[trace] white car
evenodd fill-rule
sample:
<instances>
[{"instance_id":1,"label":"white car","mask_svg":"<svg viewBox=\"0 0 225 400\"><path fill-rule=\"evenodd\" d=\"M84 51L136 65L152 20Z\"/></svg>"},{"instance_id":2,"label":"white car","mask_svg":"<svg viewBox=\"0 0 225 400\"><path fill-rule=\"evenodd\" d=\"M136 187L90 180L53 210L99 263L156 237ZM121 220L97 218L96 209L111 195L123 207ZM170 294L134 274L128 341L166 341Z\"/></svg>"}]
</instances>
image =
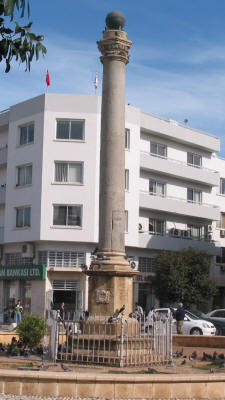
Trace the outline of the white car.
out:
<instances>
[{"instance_id":1,"label":"white car","mask_svg":"<svg viewBox=\"0 0 225 400\"><path fill-rule=\"evenodd\" d=\"M185 311L184 323L182 328L183 334L192 335L211 335L209 336L215 335L216 331L216 330L215 326L211 322L204 320L198 318L198 317L187 311ZM154 312L150 311L145 321L144 326L144 330L147 331L152 325L152 317L153 313ZM156 314L159 313L162 315L169 316L172 312L170 308L160 308L154 310ZM176 321L173 317L172 326L172 330L173 334L177 334L177 326Z\"/></svg>"}]
</instances>

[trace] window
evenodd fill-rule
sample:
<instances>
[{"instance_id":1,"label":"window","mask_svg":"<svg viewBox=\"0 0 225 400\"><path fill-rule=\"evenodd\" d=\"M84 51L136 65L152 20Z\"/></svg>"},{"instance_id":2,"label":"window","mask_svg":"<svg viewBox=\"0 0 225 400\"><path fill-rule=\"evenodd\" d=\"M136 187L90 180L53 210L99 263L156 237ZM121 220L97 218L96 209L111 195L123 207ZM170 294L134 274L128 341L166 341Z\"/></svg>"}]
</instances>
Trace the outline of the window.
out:
<instances>
[{"instance_id":1,"label":"window","mask_svg":"<svg viewBox=\"0 0 225 400\"><path fill-rule=\"evenodd\" d=\"M82 206L78 205L74 206L64 205L54 205L53 225L68 226L77 226L81 227L82 226L81 222L82 212Z\"/></svg>"},{"instance_id":2,"label":"window","mask_svg":"<svg viewBox=\"0 0 225 400\"><path fill-rule=\"evenodd\" d=\"M192 189L188 188L187 191L187 198L188 202L197 203L201 204L202 202L202 191L194 189Z\"/></svg>"},{"instance_id":3,"label":"window","mask_svg":"<svg viewBox=\"0 0 225 400\"><path fill-rule=\"evenodd\" d=\"M165 231L165 221L149 218L149 233L154 234L156 234L163 235Z\"/></svg>"},{"instance_id":4,"label":"window","mask_svg":"<svg viewBox=\"0 0 225 400\"><path fill-rule=\"evenodd\" d=\"M219 311L215 311L209 315L211 316L209 317L215 318L213 317L220 318L225 318L225 311L223 310L217 310Z\"/></svg>"},{"instance_id":5,"label":"window","mask_svg":"<svg viewBox=\"0 0 225 400\"><path fill-rule=\"evenodd\" d=\"M130 149L130 129L125 128L125 149Z\"/></svg>"},{"instance_id":6,"label":"window","mask_svg":"<svg viewBox=\"0 0 225 400\"><path fill-rule=\"evenodd\" d=\"M202 235L202 230L203 230L202 226L191 225L187 225L187 228L190 229L191 233L191 237L194 239L201 239Z\"/></svg>"},{"instance_id":7,"label":"window","mask_svg":"<svg viewBox=\"0 0 225 400\"><path fill-rule=\"evenodd\" d=\"M139 257L139 271L145 273L149 273L153 272L153 258L147 257Z\"/></svg>"},{"instance_id":8,"label":"window","mask_svg":"<svg viewBox=\"0 0 225 400\"><path fill-rule=\"evenodd\" d=\"M55 182L64 182L79 183L83 183L83 163L75 162L55 162Z\"/></svg>"},{"instance_id":9,"label":"window","mask_svg":"<svg viewBox=\"0 0 225 400\"><path fill-rule=\"evenodd\" d=\"M225 195L225 178L220 178L220 194Z\"/></svg>"},{"instance_id":10,"label":"window","mask_svg":"<svg viewBox=\"0 0 225 400\"><path fill-rule=\"evenodd\" d=\"M167 156L167 147L168 146L164 145L158 143L152 142L150 144L150 153L153 155L155 155L159 157L166 158Z\"/></svg>"},{"instance_id":11,"label":"window","mask_svg":"<svg viewBox=\"0 0 225 400\"><path fill-rule=\"evenodd\" d=\"M32 165L28 165L26 166L18 167L17 169L18 173L17 178L17 186L21 186L31 184L32 182Z\"/></svg>"},{"instance_id":12,"label":"window","mask_svg":"<svg viewBox=\"0 0 225 400\"><path fill-rule=\"evenodd\" d=\"M31 208L29 207L19 207L21 208L16 208L16 226L17 228L30 227L30 214Z\"/></svg>"},{"instance_id":13,"label":"window","mask_svg":"<svg viewBox=\"0 0 225 400\"><path fill-rule=\"evenodd\" d=\"M187 164L195 167L199 167L199 169L202 165L202 158L201 156L197 154L191 153L188 152L187 155Z\"/></svg>"},{"instance_id":14,"label":"window","mask_svg":"<svg viewBox=\"0 0 225 400\"><path fill-rule=\"evenodd\" d=\"M5 256L5 264L9 266L22 265L26 266L31 265L33 265L33 258L29 257L22 257L22 254L20 253L6 253Z\"/></svg>"},{"instance_id":15,"label":"window","mask_svg":"<svg viewBox=\"0 0 225 400\"><path fill-rule=\"evenodd\" d=\"M34 140L34 125L33 123L28 125L20 127L20 145L24 145L30 143L32 143Z\"/></svg>"},{"instance_id":16,"label":"window","mask_svg":"<svg viewBox=\"0 0 225 400\"><path fill-rule=\"evenodd\" d=\"M125 190L129 191L129 170L127 169L125 169Z\"/></svg>"},{"instance_id":17,"label":"window","mask_svg":"<svg viewBox=\"0 0 225 400\"><path fill-rule=\"evenodd\" d=\"M128 210L125 210L125 232L128 232Z\"/></svg>"},{"instance_id":18,"label":"window","mask_svg":"<svg viewBox=\"0 0 225 400\"><path fill-rule=\"evenodd\" d=\"M216 227L218 228L225 229L225 213L221 213L220 216L220 220L216 222Z\"/></svg>"},{"instance_id":19,"label":"window","mask_svg":"<svg viewBox=\"0 0 225 400\"><path fill-rule=\"evenodd\" d=\"M38 254L38 263L40 264L44 264L50 267L81 267L82 264L86 264L86 257L85 253L81 252L59 251L39 251Z\"/></svg>"},{"instance_id":20,"label":"window","mask_svg":"<svg viewBox=\"0 0 225 400\"><path fill-rule=\"evenodd\" d=\"M165 184L163 183L151 180L149 180L149 192L151 195L155 195L163 197L165 196Z\"/></svg>"},{"instance_id":21,"label":"window","mask_svg":"<svg viewBox=\"0 0 225 400\"><path fill-rule=\"evenodd\" d=\"M57 128L56 137L57 139L72 140L84 140L84 120L57 120Z\"/></svg>"}]
</instances>

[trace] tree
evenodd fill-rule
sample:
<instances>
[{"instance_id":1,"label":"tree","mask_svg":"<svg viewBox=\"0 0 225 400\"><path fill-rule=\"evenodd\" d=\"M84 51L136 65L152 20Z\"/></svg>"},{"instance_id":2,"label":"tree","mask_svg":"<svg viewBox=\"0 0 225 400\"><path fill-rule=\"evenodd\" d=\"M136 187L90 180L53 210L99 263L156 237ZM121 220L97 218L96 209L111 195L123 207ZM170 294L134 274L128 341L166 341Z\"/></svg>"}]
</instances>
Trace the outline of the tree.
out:
<instances>
[{"instance_id":1,"label":"tree","mask_svg":"<svg viewBox=\"0 0 225 400\"><path fill-rule=\"evenodd\" d=\"M6 73L10 71L10 66L12 59L26 64L26 71L30 70L30 66L34 56L35 56L37 61L39 57L39 53L46 54L47 51L42 42L45 38L41 35L36 35L30 31L32 24L30 21L26 26L21 26L14 18L14 12L19 13L19 18L24 18L25 11L27 10L28 19L30 16L30 11L29 0L0 0L0 62L5 61L6 66L5 71Z\"/></svg>"},{"instance_id":2,"label":"tree","mask_svg":"<svg viewBox=\"0 0 225 400\"><path fill-rule=\"evenodd\" d=\"M200 251L190 248L177 252L163 251L154 261L154 269L155 275L153 279L153 285L156 295L162 304L166 304L168 305L172 303L182 301L187 309L192 303L199 307L210 302L216 293L216 287L213 281L209 278L210 264L210 255L204 251Z\"/></svg>"},{"instance_id":3,"label":"tree","mask_svg":"<svg viewBox=\"0 0 225 400\"><path fill-rule=\"evenodd\" d=\"M23 345L31 347L31 348L38 345L43 338L45 334L46 330L46 324L44 318L34 315L26 314L22 319L18 325L17 324L16 332L18 335L20 340L23 344Z\"/></svg>"}]
</instances>

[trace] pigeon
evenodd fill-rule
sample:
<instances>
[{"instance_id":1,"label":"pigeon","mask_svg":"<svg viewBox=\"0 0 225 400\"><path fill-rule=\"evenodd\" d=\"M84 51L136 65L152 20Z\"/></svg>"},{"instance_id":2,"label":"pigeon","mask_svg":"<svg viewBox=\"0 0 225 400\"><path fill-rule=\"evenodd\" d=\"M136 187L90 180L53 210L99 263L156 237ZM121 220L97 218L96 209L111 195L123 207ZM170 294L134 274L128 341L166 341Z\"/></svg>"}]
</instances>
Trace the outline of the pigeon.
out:
<instances>
[{"instance_id":1,"label":"pigeon","mask_svg":"<svg viewBox=\"0 0 225 400\"><path fill-rule=\"evenodd\" d=\"M119 311L119 313L122 313L125 309L125 305L123 305Z\"/></svg>"},{"instance_id":2,"label":"pigeon","mask_svg":"<svg viewBox=\"0 0 225 400\"><path fill-rule=\"evenodd\" d=\"M184 359L181 363L181 365L185 365L186 364L186 360Z\"/></svg>"},{"instance_id":3,"label":"pigeon","mask_svg":"<svg viewBox=\"0 0 225 400\"><path fill-rule=\"evenodd\" d=\"M217 358L218 353L215 351L214 352L212 358L212 359L214 362Z\"/></svg>"},{"instance_id":4,"label":"pigeon","mask_svg":"<svg viewBox=\"0 0 225 400\"><path fill-rule=\"evenodd\" d=\"M61 362L61 367L63 371L67 372L71 371L71 369L67 367L67 366L62 363Z\"/></svg>"},{"instance_id":5,"label":"pigeon","mask_svg":"<svg viewBox=\"0 0 225 400\"><path fill-rule=\"evenodd\" d=\"M167 368L170 368L175 367L176 364L173 362L171 360L167 366Z\"/></svg>"},{"instance_id":6,"label":"pigeon","mask_svg":"<svg viewBox=\"0 0 225 400\"><path fill-rule=\"evenodd\" d=\"M175 353L177 358L179 358L183 356L183 347L179 352L177 349L176 353Z\"/></svg>"},{"instance_id":7,"label":"pigeon","mask_svg":"<svg viewBox=\"0 0 225 400\"><path fill-rule=\"evenodd\" d=\"M152 374L157 374L158 372L158 371L152 368L148 368L148 372Z\"/></svg>"},{"instance_id":8,"label":"pigeon","mask_svg":"<svg viewBox=\"0 0 225 400\"><path fill-rule=\"evenodd\" d=\"M202 361L212 361L213 360L213 356L210 354L206 354L208 353L203 352L203 356L201 360Z\"/></svg>"},{"instance_id":9,"label":"pigeon","mask_svg":"<svg viewBox=\"0 0 225 400\"><path fill-rule=\"evenodd\" d=\"M195 350L191 355L190 357L193 359L196 359L197 357L197 353Z\"/></svg>"},{"instance_id":10,"label":"pigeon","mask_svg":"<svg viewBox=\"0 0 225 400\"><path fill-rule=\"evenodd\" d=\"M189 359L191 362L196 360L196 359L190 356L189 355Z\"/></svg>"},{"instance_id":11,"label":"pigeon","mask_svg":"<svg viewBox=\"0 0 225 400\"><path fill-rule=\"evenodd\" d=\"M225 358L224 354L222 353L218 355L218 358L224 360Z\"/></svg>"}]
</instances>

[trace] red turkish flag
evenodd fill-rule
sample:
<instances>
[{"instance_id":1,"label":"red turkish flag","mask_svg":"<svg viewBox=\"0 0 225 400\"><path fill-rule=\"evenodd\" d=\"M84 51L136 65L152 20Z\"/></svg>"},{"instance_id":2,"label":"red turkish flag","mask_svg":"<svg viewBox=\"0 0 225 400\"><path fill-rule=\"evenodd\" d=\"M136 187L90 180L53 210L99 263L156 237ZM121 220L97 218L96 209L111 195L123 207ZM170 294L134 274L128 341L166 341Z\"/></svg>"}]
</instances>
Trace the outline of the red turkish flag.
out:
<instances>
[{"instance_id":1,"label":"red turkish flag","mask_svg":"<svg viewBox=\"0 0 225 400\"><path fill-rule=\"evenodd\" d=\"M48 87L50 84L50 78L48 70L47 69L46 78L46 83Z\"/></svg>"}]
</instances>

